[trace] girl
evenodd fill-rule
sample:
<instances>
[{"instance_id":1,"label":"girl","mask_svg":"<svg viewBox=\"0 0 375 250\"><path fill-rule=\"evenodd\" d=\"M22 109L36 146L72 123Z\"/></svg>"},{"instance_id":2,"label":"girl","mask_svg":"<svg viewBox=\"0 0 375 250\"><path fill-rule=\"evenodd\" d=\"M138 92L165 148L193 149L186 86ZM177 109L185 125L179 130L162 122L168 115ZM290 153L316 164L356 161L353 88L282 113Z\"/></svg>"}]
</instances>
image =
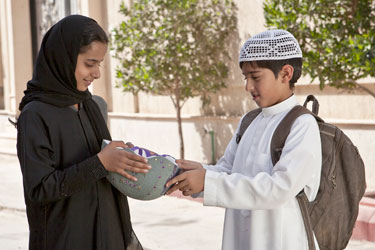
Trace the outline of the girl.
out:
<instances>
[{"instance_id":1,"label":"girl","mask_svg":"<svg viewBox=\"0 0 375 250\"><path fill-rule=\"evenodd\" d=\"M100 77L100 64L103 60L107 50L108 39L104 31L93 19L78 15L72 15L63 19L53 26L45 35L38 55L32 79L28 82L26 91L20 105L21 114L17 123L18 133L17 150L23 176L24 192L30 233L29 250L58 250L62 249L77 250L89 249L114 250L125 250L142 249L133 231L130 219L127 197L118 192L106 179L108 171L117 172L130 179L135 179L124 170L140 173L146 173L150 167L145 158L115 148L119 147L128 147L122 142L112 142L102 150L99 149L103 139L111 139L108 129L97 105L87 88L96 79Z\"/></svg>"}]
</instances>

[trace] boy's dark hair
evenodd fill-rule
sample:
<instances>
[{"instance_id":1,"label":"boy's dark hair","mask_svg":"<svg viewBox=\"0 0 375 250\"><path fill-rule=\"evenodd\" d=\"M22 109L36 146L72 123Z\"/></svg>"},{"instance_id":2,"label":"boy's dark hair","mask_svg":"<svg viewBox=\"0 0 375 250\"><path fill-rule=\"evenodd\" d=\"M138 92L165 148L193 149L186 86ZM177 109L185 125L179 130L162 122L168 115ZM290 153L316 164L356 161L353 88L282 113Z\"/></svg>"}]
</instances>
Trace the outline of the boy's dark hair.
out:
<instances>
[{"instance_id":1,"label":"boy's dark hair","mask_svg":"<svg viewBox=\"0 0 375 250\"><path fill-rule=\"evenodd\" d=\"M107 35L100 25L94 21L90 21L90 22L86 24L85 28L82 34L82 39L80 45L80 49L79 53L83 53L86 52L90 44L95 41L100 42L107 44L108 44L109 40Z\"/></svg>"},{"instance_id":2,"label":"boy's dark hair","mask_svg":"<svg viewBox=\"0 0 375 250\"><path fill-rule=\"evenodd\" d=\"M294 69L293 75L289 83L290 90L291 89L293 89L295 84L300 77L301 77L302 69L302 58L290 58L292 59L276 60L270 60L250 61L247 63L250 63L253 67L257 66L257 67L270 69L274 74L276 79L277 78L280 71L284 65L291 65ZM240 62L240 68L242 69L243 64L247 62L244 62Z\"/></svg>"}]
</instances>

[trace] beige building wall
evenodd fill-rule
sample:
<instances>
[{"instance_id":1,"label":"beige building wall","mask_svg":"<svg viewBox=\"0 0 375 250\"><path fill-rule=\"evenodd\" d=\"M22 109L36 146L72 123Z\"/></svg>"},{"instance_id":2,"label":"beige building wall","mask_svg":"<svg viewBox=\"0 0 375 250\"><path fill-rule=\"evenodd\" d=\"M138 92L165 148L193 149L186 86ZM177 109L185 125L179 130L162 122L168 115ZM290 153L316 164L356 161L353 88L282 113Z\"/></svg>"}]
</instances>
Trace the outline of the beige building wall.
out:
<instances>
[{"instance_id":1,"label":"beige building wall","mask_svg":"<svg viewBox=\"0 0 375 250\"><path fill-rule=\"evenodd\" d=\"M28 1L20 1L2 0L0 4L1 46L2 73L2 81L4 85L4 101L5 99L4 109L13 114L17 112L18 107L17 105L20 101L23 95L24 86L26 86L26 82L29 80L32 73L32 63L31 42L30 23L29 6Z\"/></svg>"},{"instance_id":2,"label":"beige building wall","mask_svg":"<svg viewBox=\"0 0 375 250\"><path fill-rule=\"evenodd\" d=\"M109 26L108 20L109 21L108 15L111 15L107 8L107 4L113 1L93 0L79 0L79 10L80 14L91 17L97 21L105 31L109 31L108 24ZM101 78L95 81L91 89L92 92L103 97L107 102L109 111L113 111L112 100L112 77L110 56L109 53L106 56L104 61L101 65Z\"/></svg>"},{"instance_id":3,"label":"beige building wall","mask_svg":"<svg viewBox=\"0 0 375 250\"><path fill-rule=\"evenodd\" d=\"M5 108L4 103L4 75L3 71L4 69L2 61L2 42L0 38L0 109L4 109ZM0 29L1 27L1 18L0 20ZM1 38L1 34L0 36Z\"/></svg>"},{"instance_id":4,"label":"beige building wall","mask_svg":"<svg viewBox=\"0 0 375 250\"><path fill-rule=\"evenodd\" d=\"M249 94L244 91L244 82L237 61L239 50L247 38L265 29L262 5L264 0L236 0L238 11L238 36L234 38L230 49L233 60L227 82L228 87L212 96L212 103L203 109L199 98L194 98L188 101L182 109L183 119L183 130L185 142L185 158L209 163L223 155L226 146L233 135L240 117L248 111L256 107L252 101ZM109 105L109 125L113 138L132 142L137 145L147 147L157 152L170 154L179 158L179 141L175 111L169 96L158 96L142 93L136 99L131 93L124 93L116 86L115 69L118 62L110 56L114 53L110 50L102 67L102 78L95 83L91 90L95 94L103 96ZM11 143L15 144L14 128L10 127L7 117L15 115L26 82L31 78L32 71L30 23L28 1L24 0L20 1L0 0L1 50L2 80L4 87L5 107L0 113L0 123L3 133L0 131L0 145L6 145L7 137L14 138ZM375 190L375 168L375 160L373 153L375 146L375 99L363 92L355 91L350 93L332 88L325 88L322 92L316 83L310 85L308 78L302 78L296 88L296 95L301 103L308 94L314 94L320 102L320 114L322 118L342 128L358 147L366 165L368 185L369 190ZM78 4L78 13L94 18L108 33L121 22L122 15L118 12L121 0L75 0ZM375 79L366 79L363 83L375 92ZM14 154L15 146L6 146L7 149L12 148ZM0 146L0 152L5 152L4 146ZM126 4L130 4L131 0L126 0Z\"/></svg>"},{"instance_id":5,"label":"beige building wall","mask_svg":"<svg viewBox=\"0 0 375 250\"><path fill-rule=\"evenodd\" d=\"M1 74L0 74L3 87L4 106L0 111L0 152L14 154L16 151L15 147L16 131L14 127L9 123L8 118L14 120L18 110L18 105L22 97L27 82L30 78L32 74L32 56L30 28L29 1L20 1L2 0L0 3L0 46Z\"/></svg>"}]
</instances>

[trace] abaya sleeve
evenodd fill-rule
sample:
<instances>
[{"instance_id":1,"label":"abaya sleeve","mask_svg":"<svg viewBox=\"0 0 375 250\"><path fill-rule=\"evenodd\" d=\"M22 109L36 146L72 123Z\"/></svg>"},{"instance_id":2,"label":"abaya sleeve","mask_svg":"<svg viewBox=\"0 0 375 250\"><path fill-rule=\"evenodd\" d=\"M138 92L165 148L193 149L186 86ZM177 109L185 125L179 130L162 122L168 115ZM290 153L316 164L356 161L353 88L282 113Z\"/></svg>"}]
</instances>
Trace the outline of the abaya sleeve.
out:
<instances>
[{"instance_id":1,"label":"abaya sleeve","mask_svg":"<svg viewBox=\"0 0 375 250\"><path fill-rule=\"evenodd\" d=\"M30 110L25 110L20 117L18 124L18 140L17 145L18 151L18 155L24 178L24 190L29 199L35 202L47 203L59 200L71 196L89 184L94 182L106 176L107 172L96 154L70 166L58 166L54 150L51 144L51 138L43 120L38 114Z\"/></svg>"}]
</instances>

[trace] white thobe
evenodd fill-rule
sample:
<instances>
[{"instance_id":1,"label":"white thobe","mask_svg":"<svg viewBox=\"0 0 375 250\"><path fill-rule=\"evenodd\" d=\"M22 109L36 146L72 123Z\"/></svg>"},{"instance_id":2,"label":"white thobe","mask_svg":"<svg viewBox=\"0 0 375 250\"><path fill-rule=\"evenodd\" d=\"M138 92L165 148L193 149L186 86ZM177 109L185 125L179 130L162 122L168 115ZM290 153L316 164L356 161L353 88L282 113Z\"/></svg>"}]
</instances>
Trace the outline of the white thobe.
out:
<instances>
[{"instance_id":1,"label":"white thobe","mask_svg":"<svg viewBox=\"0 0 375 250\"><path fill-rule=\"evenodd\" d=\"M285 116L297 103L294 95L284 101L271 107L263 108L261 113L257 116L244 133L239 144L236 143L236 135L232 139L226 149L224 156L213 166L204 166L207 170L205 178L204 195L204 205L226 207L222 249L229 250L308 250L307 238L301 213L296 196L303 188L310 202L314 199L319 188L321 167L321 144L318 126L314 118L310 115L301 115L294 123L288 136L279 161L273 167L270 151L270 144L273 133L280 122Z\"/></svg>"}]
</instances>

